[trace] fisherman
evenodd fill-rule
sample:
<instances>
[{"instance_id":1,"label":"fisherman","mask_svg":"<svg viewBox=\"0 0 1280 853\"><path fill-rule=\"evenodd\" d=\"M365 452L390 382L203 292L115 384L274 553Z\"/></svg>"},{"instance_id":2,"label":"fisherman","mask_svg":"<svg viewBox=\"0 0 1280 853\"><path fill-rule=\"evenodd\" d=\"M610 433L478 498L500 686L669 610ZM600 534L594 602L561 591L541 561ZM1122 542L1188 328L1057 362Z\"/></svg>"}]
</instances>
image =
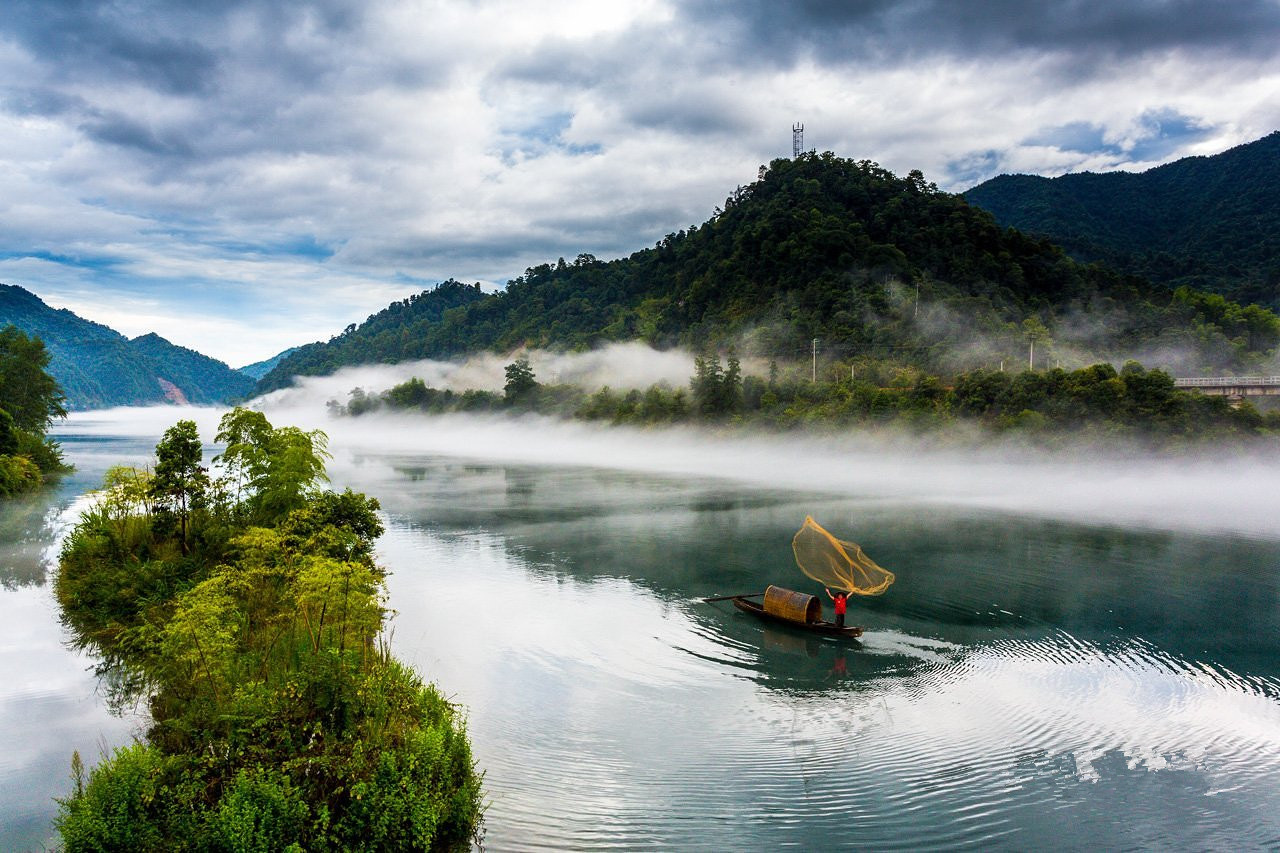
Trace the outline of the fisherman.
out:
<instances>
[{"instance_id":1,"label":"fisherman","mask_svg":"<svg viewBox=\"0 0 1280 853\"><path fill-rule=\"evenodd\" d=\"M824 587L829 598L833 600L834 604L835 622L836 626L842 628L844 627L848 593L842 590L838 591L833 594L829 588Z\"/></svg>"}]
</instances>

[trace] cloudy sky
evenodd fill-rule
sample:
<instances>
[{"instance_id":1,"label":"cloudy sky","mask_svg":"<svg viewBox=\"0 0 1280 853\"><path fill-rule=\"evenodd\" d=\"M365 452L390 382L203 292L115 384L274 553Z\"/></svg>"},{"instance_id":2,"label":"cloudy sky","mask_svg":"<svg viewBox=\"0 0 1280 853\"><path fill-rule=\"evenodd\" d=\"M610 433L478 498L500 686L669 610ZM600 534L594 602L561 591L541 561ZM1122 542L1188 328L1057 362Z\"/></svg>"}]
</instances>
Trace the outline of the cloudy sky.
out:
<instances>
[{"instance_id":1,"label":"cloudy sky","mask_svg":"<svg viewBox=\"0 0 1280 853\"><path fill-rule=\"evenodd\" d=\"M151 331L239 366L299 343L325 338L389 303L445 278L500 284L532 265L587 252L606 259L629 253L708 216L736 186L752 181L760 164L791 154L791 123L804 122L806 147L877 162L900 174L917 167L944 188L962 190L999 172L1142 169L1186 155L1214 153L1280 129L1280 0L891 0L491 2L484 0L174 0L5 0L0 22L0 279L131 335Z\"/></svg>"}]
</instances>

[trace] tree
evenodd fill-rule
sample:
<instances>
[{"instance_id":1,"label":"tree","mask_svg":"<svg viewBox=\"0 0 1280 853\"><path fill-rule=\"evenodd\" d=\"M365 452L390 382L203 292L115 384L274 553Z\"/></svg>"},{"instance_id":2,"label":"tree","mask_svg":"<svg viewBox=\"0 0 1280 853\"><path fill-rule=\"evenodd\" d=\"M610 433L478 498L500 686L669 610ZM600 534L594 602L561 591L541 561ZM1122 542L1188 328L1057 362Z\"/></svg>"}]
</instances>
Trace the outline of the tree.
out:
<instances>
[{"instance_id":1,"label":"tree","mask_svg":"<svg viewBox=\"0 0 1280 853\"><path fill-rule=\"evenodd\" d=\"M727 370L721 366L718 355L705 353L695 357L695 374L691 381L696 410L704 416L714 417L734 412L740 408L742 400L742 384L740 364L736 354L730 350Z\"/></svg>"},{"instance_id":2,"label":"tree","mask_svg":"<svg viewBox=\"0 0 1280 853\"><path fill-rule=\"evenodd\" d=\"M506 366L505 370L506 378L504 389L506 404L511 405L532 401L540 386L536 379L527 357L522 356L514 362Z\"/></svg>"},{"instance_id":3,"label":"tree","mask_svg":"<svg viewBox=\"0 0 1280 853\"><path fill-rule=\"evenodd\" d=\"M742 380L740 363L735 351L731 348L728 354L727 361L728 365L723 377L721 385L721 406L723 412L728 413L740 410L742 401Z\"/></svg>"},{"instance_id":4,"label":"tree","mask_svg":"<svg viewBox=\"0 0 1280 853\"><path fill-rule=\"evenodd\" d=\"M720 391L723 379L723 371L717 355L705 353L695 357L695 373L690 383L696 410L701 415L711 416L719 413Z\"/></svg>"},{"instance_id":5,"label":"tree","mask_svg":"<svg viewBox=\"0 0 1280 853\"><path fill-rule=\"evenodd\" d=\"M304 431L294 427L273 428L261 412L237 407L222 418L216 440L227 444L226 450L214 460L223 464L232 480L235 494L251 517L262 523L271 523L305 504L321 482L326 480L324 461L328 458L326 434L319 430Z\"/></svg>"},{"instance_id":6,"label":"tree","mask_svg":"<svg viewBox=\"0 0 1280 853\"><path fill-rule=\"evenodd\" d=\"M19 437L15 427L13 417L4 409L0 407L0 455L12 455L17 451L19 444Z\"/></svg>"},{"instance_id":7,"label":"tree","mask_svg":"<svg viewBox=\"0 0 1280 853\"><path fill-rule=\"evenodd\" d=\"M210 482L206 470L202 465L202 447L195 422L183 419L166 431L156 450L157 463L149 486L150 495L156 515L163 520L171 521L177 527L182 554L187 554L189 550L190 519L193 511L206 505Z\"/></svg>"},{"instance_id":8,"label":"tree","mask_svg":"<svg viewBox=\"0 0 1280 853\"><path fill-rule=\"evenodd\" d=\"M0 406L12 416L14 426L23 431L42 434L50 427L54 419L66 417L65 400L58 384L46 370L51 357L39 337L29 337L11 324L0 331Z\"/></svg>"}]
</instances>

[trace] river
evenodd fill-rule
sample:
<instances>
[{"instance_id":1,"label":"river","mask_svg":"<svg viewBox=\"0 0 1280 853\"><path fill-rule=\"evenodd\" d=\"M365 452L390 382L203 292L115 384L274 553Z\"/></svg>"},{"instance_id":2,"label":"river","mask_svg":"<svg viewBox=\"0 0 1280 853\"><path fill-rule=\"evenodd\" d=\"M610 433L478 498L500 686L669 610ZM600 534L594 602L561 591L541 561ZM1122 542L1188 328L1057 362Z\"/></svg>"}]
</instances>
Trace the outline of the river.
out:
<instances>
[{"instance_id":1,"label":"river","mask_svg":"<svg viewBox=\"0 0 1280 853\"><path fill-rule=\"evenodd\" d=\"M778 487L757 476L683 474L600 457L533 460L495 442L458 457L419 426L395 442L334 440L333 480L379 497L388 523L378 557L388 567L393 648L463 706L488 797L485 846L492 849L721 849L1119 848L1248 849L1280 846L1280 537L1251 513L1200 528L1149 523L1145 515L1110 511L1054 513L1049 501L1016 512L986 485L975 500L937 500L889 481L884 489ZM62 429L64 448L79 470L51 495L3 510L4 589L0 591L0 721L12 746L0 756L0 849L37 849L52 842L53 797L67 793L72 749L91 762L141 729L137 715L108 712L85 658L66 649L49 585L53 545L75 497L95 483L108 463L144 460L160 429L81 415ZM899 578L883 597L854 602L849 618L867 629L861 642L815 639L699 598L780 584L819 592L794 568L789 541L807 514L864 549Z\"/></svg>"}]
</instances>

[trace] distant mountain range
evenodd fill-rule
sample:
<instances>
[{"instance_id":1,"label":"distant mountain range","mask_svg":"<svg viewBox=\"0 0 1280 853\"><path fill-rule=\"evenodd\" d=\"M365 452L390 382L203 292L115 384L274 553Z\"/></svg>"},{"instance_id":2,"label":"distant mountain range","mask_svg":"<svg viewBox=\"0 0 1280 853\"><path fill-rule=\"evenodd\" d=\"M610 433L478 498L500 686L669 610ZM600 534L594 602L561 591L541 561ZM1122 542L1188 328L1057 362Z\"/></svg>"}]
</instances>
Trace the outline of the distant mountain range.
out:
<instances>
[{"instance_id":1,"label":"distant mountain range","mask_svg":"<svg viewBox=\"0 0 1280 853\"><path fill-rule=\"evenodd\" d=\"M1189 285L1236 299L1280 308L1280 131L1213 156L1187 158L1141 173L1080 173L1051 178L1028 175L1000 175L963 193L968 201L991 212L1001 224L1052 240L1080 261L1103 261L1118 269L1169 286Z\"/></svg>"},{"instance_id":2,"label":"distant mountain range","mask_svg":"<svg viewBox=\"0 0 1280 853\"><path fill-rule=\"evenodd\" d=\"M270 358L237 368L235 369L239 372L249 376L256 380L260 379L273 368L282 360L296 351L300 347L291 347Z\"/></svg>"},{"instance_id":3,"label":"distant mountain range","mask_svg":"<svg viewBox=\"0 0 1280 853\"><path fill-rule=\"evenodd\" d=\"M0 284L0 326L11 324L31 335L40 336L51 356L49 371L62 387L70 409L80 410L122 405L144 405L168 402L202 404L214 403L251 393L255 378L233 370L222 362L174 344L152 333L131 340L104 325L89 321L65 309L53 309L32 293L18 286Z\"/></svg>"}]
</instances>

